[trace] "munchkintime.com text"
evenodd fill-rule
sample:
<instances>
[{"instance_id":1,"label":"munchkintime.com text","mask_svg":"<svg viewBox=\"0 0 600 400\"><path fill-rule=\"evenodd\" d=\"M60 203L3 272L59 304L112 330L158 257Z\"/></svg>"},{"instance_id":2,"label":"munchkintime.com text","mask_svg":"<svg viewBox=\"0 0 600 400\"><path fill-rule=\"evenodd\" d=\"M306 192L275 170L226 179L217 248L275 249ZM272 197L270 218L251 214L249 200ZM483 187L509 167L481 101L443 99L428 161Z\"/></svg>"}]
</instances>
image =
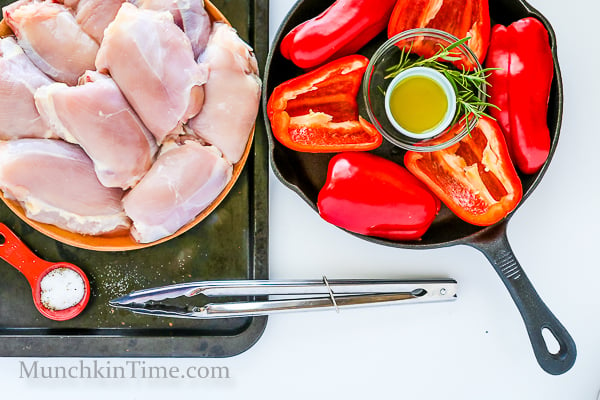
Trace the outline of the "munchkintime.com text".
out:
<instances>
[{"instance_id":1,"label":"munchkintime.com text","mask_svg":"<svg viewBox=\"0 0 600 400\"><path fill-rule=\"evenodd\" d=\"M19 369L18 376L22 379L191 379L226 380L231 378L230 369L225 366L184 366L155 364L141 360L107 360L81 359L67 363L47 360L41 361L35 360L19 361Z\"/></svg>"}]
</instances>

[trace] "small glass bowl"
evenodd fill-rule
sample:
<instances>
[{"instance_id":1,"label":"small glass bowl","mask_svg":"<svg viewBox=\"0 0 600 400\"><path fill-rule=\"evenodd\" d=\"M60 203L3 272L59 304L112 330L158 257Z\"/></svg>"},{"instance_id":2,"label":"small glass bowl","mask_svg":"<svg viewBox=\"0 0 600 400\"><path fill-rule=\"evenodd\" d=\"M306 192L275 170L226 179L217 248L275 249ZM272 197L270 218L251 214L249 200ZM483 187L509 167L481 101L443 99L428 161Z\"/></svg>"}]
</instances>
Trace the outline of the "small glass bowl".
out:
<instances>
[{"instance_id":1,"label":"small glass bowl","mask_svg":"<svg viewBox=\"0 0 600 400\"><path fill-rule=\"evenodd\" d=\"M459 40L454 36L446 32L434 29L422 28L402 32L391 38L378 48L372 57L367 67L363 80L363 98L370 121L383 136L391 143L406 150L421 152L429 152L443 149L457 143L475 127L478 120L471 115L468 120L468 127L464 122L464 117L460 118L459 122L450 126L434 136L426 135L421 136L415 135L408 136L396 128L386 112L386 96L387 90L393 79L388 77L390 68L398 64L403 49L415 53L414 49L420 49L420 55L427 57L432 56L438 49L445 48ZM451 50L453 54L458 56L462 59L453 64L464 63L466 69L477 71L483 68L473 52L465 43ZM481 102L486 102L486 85L482 83L476 88L478 97ZM480 106L480 111L484 111L484 106Z\"/></svg>"}]
</instances>

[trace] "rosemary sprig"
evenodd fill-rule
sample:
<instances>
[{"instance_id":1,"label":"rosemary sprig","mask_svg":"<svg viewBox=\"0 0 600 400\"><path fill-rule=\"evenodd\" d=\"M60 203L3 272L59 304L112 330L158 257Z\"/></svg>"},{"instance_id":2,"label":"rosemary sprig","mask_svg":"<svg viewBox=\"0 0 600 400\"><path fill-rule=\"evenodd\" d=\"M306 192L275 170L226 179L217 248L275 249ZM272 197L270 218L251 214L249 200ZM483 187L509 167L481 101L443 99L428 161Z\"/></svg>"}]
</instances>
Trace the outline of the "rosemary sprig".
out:
<instances>
[{"instance_id":1,"label":"rosemary sprig","mask_svg":"<svg viewBox=\"0 0 600 400\"><path fill-rule=\"evenodd\" d=\"M464 65L461 70L448 64L461 59L460 55L453 50L467 42L471 37L466 37L450 44L446 48L440 45L440 49L432 56L427 58L420 56L416 58L411 54L412 50L412 43L407 52L402 48L398 63L390 68L386 69L387 75L383 78L391 79L407 69L415 67L428 67L439 71L446 77L453 87L456 93L457 109L452 124L456 123L463 117L465 118L467 130L470 130L469 121L470 115L477 119L483 116L491 117L485 110L489 107L499 108L497 106L486 101L478 96L479 88L482 85L489 85L487 79L491 71L495 70L495 68L488 68L471 71L465 70ZM485 98L489 97L484 90Z\"/></svg>"}]
</instances>

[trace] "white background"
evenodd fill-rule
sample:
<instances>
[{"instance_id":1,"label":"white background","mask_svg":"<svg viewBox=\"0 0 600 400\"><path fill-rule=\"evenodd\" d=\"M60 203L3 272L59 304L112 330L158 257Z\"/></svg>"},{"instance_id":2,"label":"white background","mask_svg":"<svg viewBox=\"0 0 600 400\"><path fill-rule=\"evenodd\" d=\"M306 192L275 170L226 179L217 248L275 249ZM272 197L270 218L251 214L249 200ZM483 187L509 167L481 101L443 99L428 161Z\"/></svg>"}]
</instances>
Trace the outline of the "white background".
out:
<instances>
[{"instance_id":1,"label":"white background","mask_svg":"<svg viewBox=\"0 0 600 400\"><path fill-rule=\"evenodd\" d=\"M271 316L264 334L257 344L239 356L222 360L187 359L148 360L148 365L177 366L228 366L232 378L227 380L174 379L108 380L36 380L20 378L19 359L0 359L1 398L63 399L82 392L87 399L129 398L134 399L185 398L242 398L329 399L352 398L486 399L596 399L600 388L600 268L597 260L600 184L597 174L600 144L598 124L600 47L596 40L600 2L588 0L530 0L551 22L558 36L559 55L565 90L564 118L558 150L542 182L509 223L508 235L513 249L541 297L574 337L579 352L575 366L564 375L550 376L536 362L520 316L492 267L480 252L464 246L435 250L417 251L381 247L353 237L323 222L307 205L270 175L270 273L272 279L303 278L385 278L452 277L460 283L459 300L450 304L408 305L345 311L339 314L325 312ZM271 0L271 36L294 1L290 0ZM61 359L52 361L52 365L70 365L77 360ZM115 364L125 360L111 360Z\"/></svg>"}]
</instances>

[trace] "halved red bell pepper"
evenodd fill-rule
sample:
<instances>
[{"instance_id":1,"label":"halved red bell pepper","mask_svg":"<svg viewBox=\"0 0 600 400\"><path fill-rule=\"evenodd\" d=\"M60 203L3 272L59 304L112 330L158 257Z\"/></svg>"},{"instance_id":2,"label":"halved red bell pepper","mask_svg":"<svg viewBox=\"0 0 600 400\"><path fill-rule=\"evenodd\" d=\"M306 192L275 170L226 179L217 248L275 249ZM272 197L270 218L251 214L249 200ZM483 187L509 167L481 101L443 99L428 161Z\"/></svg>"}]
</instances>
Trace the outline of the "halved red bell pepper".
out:
<instances>
[{"instance_id":1,"label":"halved red bell pepper","mask_svg":"<svg viewBox=\"0 0 600 400\"><path fill-rule=\"evenodd\" d=\"M415 240L421 238L430 226L440 208L441 202L426 187L403 167L387 159L368 153L339 153L331 159L328 169L327 181L319 193L317 205L321 217L332 224L356 233L394 240Z\"/></svg>"},{"instance_id":2,"label":"halved red bell pepper","mask_svg":"<svg viewBox=\"0 0 600 400\"><path fill-rule=\"evenodd\" d=\"M518 169L527 174L536 173L547 160L550 151L551 141L547 121L548 102L553 78L554 63L547 30L539 20L530 17L515 22L507 27L496 25L493 29L486 67L499 69L491 71L488 81L491 85L488 89L490 103L495 104L499 109L490 108L491 115L498 120L505 135L511 156Z\"/></svg>"},{"instance_id":3,"label":"halved red bell pepper","mask_svg":"<svg viewBox=\"0 0 600 400\"><path fill-rule=\"evenodd\" d=\"M452 212L465 221L475 225L484 226L491 225L501 220L509 213L516 208L522 198L523 191L521 181L511 161L503 134L497 122L487 117L482 117L470 134L456 144L445 149L429 153L421 152L407 152L404 161L406 168L430 188Z\"/></svg>"},{"instance_id":4,"label":"halved red bell pepper","mask_svg":"<svg viewBox=\"0 0 600 400\"><path fill-rule=\"evenodd\" d=\"M382 142L382 136L373 125L359 116L356 97L369 60L362 55L352 55L331 62L319 68L285 82L275 88L268 101L267 112L274 136L285 146L296 151L309 152L334 152L371 150L378 147Z\"/></svg>"},{"instance_id":5,"label":"halved red bell pepper","mask_svg":"<svg viewBox=\"0 0 600 400\"><path fill-rule=\"evenodd\" d=\"M388 27L388 38L407 30L419 28L428 28L442 30L455 36L459 39L471 37L466 43L482 63L485 58L490 36L490 21L488 0L398 0L392 13ZM412 52L425 57L430 57L439 49L418 42L413 45ZM475 67L465 57L462 64L469 70Z\"/></svg>"},{"instance_id":6,"label":"halved red bell pepper","mask_svg":"<svg viewBox=\"0 0 600 400\"><path fill-rule=\"evenodd\" d=\"M309 69L322 64L330 60L355 53L377 35L385 29L396 0L379 0L375 3L371 0L337 0L321 14L299 25L290 31L283 39L280 48L282 55L293 62L301 68Z\"/></svg>"}]
</instances>

